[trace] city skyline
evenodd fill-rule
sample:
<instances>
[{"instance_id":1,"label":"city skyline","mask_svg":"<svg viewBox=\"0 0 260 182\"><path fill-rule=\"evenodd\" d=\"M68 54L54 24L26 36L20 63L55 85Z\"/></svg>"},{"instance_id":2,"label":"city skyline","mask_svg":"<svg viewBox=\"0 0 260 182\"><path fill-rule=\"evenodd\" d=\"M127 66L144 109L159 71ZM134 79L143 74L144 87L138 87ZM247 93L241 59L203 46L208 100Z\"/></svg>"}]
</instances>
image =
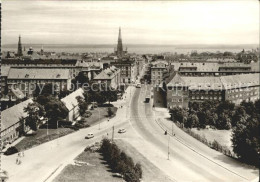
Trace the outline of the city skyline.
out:
<instances>
[{"instance_id":1,"label":"city skyline","mask_svg":"<svg viewBox=\"0 0 260 182\"><path fill-rule=\"evenodd\" d=\"M259 7L257 1L241 2L179 2L175 1L169 2L119 2L115 3L107 2L84 2L80 1L76 2L64 1L60 2L50 1L9 1L3 3L2 40L2 45L11 44L17 44L18 36L21 35L23 44L116 44L118 32L118 28L121 26L124 44L153 44L174 45L201 44L199 45L212 44L227 45L242 44L259 44ZM69 13L65 13L69 9Z\"/></svg>"}]
</instances>

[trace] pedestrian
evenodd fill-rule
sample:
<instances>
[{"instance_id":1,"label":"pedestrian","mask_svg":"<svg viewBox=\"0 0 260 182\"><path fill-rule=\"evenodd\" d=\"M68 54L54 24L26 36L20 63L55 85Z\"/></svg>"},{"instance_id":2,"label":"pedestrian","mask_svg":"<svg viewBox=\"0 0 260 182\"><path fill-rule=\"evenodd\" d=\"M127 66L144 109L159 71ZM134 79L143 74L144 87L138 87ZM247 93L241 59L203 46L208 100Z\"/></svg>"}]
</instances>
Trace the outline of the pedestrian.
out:
<instances>
[{"instance_id":1,"label":"pedestrian","mask_svg":"<svg viewBox=\"0 0 260 182\"><path fill-rule=\"evenodd\" d=\"M18 159L18 163L20 166L21 162L21 159Z\"/></svg>"},{"instance_id":2,"label":"pedestrian","mask_svg":"<svg viewBox=\"0 0 260 182\"><path fill-rule=\"evenodd\" d=\"M19 162L18 156L16 159L16 164L20 163Z\"/></svg>"},{"instance_id":3,"label":"pedestrian","mask_svg":"<svg viewBox=\"0 0 260 182\"><path fill-rule=\"evenodd\" d=\"M22 155L24 158L24 151L22 151Z\"/></svg>"}]
</instances>

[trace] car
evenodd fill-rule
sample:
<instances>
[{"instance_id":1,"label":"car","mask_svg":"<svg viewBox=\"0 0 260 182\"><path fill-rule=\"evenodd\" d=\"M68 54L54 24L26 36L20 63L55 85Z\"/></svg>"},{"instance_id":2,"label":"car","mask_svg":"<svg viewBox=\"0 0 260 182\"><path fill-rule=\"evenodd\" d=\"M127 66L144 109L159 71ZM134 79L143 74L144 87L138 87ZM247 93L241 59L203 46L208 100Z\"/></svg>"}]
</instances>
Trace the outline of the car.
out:
<instances>
[{"instance_id":1,"label":"car","mask_svg":"<svg viewBox=\"0 0 260 182\"><path fill-rule=\"evenodd\" d=\"M119 128L118 133L125 133L126 131L126 129L120 129Z\"/></svg>"},{"instance_id":2,"label":"car","mask_svg":"<svg viewBox=\"0 0 260 182\"><path fill-rule=\"evenodd\" d=\"M141 88L141 83L137 83L136 86L136 88Z\"/></svg>"},{"instance_id":3,"label":"car","mask_svg":"<svg viewBox=\"0 0 260 182\"><path fill-rule=\"evenodd\" d=\"M86 137L85 138L85 139L89 139L94 137L94 134L92 133L88 133Z\"/></svg>"}]
</instances>

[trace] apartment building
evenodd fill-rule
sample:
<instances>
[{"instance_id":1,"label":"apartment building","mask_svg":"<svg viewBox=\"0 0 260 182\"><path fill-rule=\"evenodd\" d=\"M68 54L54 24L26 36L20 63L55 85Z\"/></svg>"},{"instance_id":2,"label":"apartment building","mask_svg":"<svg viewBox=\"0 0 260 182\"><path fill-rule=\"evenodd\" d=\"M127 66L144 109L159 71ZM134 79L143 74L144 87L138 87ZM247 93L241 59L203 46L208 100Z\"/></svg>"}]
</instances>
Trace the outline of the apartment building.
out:
<instances>
[{"instance_id":1,"label":"apartment building","mask_svg":"<svg viewBox=\"0 0 260 182\"><path fill-rule=\"evenodd\" d=\"M175 107L179 107L188 108L189 102L197 101L196 102L208 100L216 100L221 101L228 100L236 104L240 104L243 100L248 101L254 101L259 98L259 78L260 74L256 73L254 74L248 74L234 75L215 77L208 76L206 77L199 77L183 76L176 74L172 80L167 84L167 107L170 108Z\"/></svg>"},{"instance_id":2,"label":"apartment building","mask_svg":"<svg viewBox=\"0 0 260 182\"><path fill-rule=\"evenodd\" d=\"M164 60L156 60L155 62L151 62L150 68L151 70L151 84L155 86L158 85L160 85L163 81L164 77L163 79L163 74L166 69L167 69L168 63Z\"/></svg>"}]
</instances>

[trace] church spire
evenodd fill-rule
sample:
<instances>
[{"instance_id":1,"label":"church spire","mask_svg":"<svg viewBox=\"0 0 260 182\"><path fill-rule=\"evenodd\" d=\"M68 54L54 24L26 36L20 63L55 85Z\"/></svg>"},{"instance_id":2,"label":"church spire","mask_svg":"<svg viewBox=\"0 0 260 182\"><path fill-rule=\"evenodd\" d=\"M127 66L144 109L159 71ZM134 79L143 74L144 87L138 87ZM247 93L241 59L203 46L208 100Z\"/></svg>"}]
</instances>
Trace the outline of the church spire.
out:
<instances>
[{"instance_id":1,"label":"church spire","mask_svg":"<svg viewBox=\"0 0 260 182\"><path fill-rule=\"evenodd\" d=\"M17 56L19 56L19 57L23 55L22 50L21 37L19 34L18 47Z\"/></svg>"},{"instance_id":2,"label":"church spire","mask_svg":"<svg viewBox=\"0 0 260 182\"><path fill-rule=\"evenodd\" d=\"M117 46L117 53L118 57L122 57L123 53L123 47L121 33L121 27L119 27L118 43Z\"/></svg>"}]
</instances>

